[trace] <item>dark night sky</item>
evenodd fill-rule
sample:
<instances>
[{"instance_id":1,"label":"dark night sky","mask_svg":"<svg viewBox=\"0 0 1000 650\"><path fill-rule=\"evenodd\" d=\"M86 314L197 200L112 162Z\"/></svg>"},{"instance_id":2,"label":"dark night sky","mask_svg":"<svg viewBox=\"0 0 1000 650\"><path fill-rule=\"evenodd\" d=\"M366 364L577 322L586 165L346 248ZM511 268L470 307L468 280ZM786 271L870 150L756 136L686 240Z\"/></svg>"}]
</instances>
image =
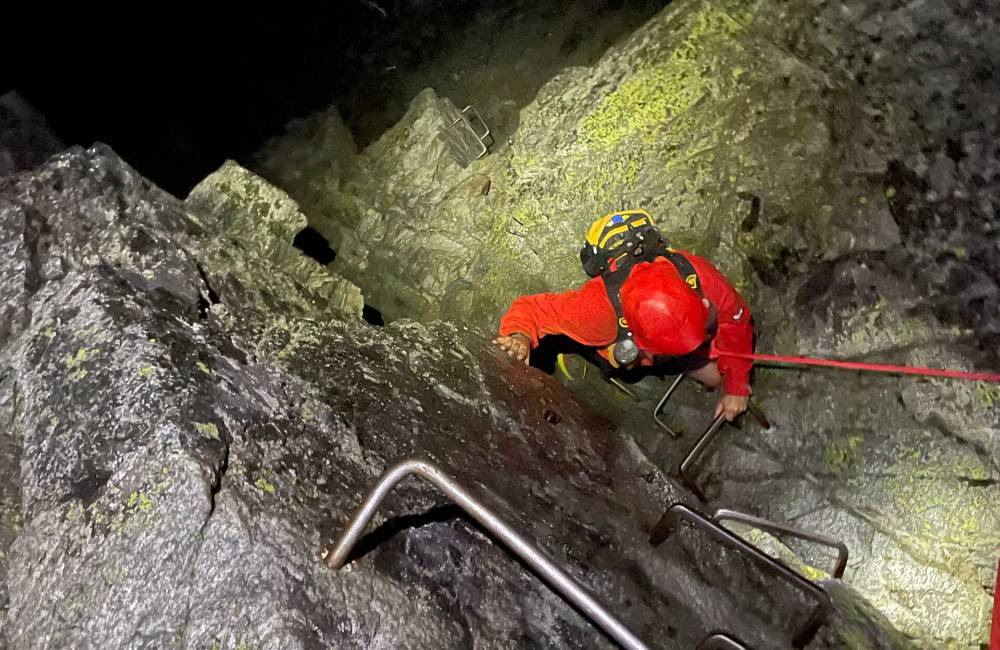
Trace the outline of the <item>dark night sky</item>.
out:
<instances>
[{"instance_id":1,"label":"dark night sky","mask_svg":"<svg viewBox=\"0 0 1000 650\"><path fill-rule=\"evenodd\" d=\"M9 79L0 77L0 93L14 87L45 116L58 135L69 144L108 143L143 174L179 196L228 157L243 161L268 137L280 132L288 120L325 107L356 79L362 56L377 56L386 35L405 21L418 22L447 2L416 13L401 8L406 3L423 6L415 0L379 3L389 11L388 19L358 0L326 3L333 9L274 8L251 10L248 2L231 15L209 17L201 13L184 13L177 9L144 15L111 13L70 16L51 8L49 16L35 10L13 16L4 29L2 64Z\"/></svg>"}]
</instances>

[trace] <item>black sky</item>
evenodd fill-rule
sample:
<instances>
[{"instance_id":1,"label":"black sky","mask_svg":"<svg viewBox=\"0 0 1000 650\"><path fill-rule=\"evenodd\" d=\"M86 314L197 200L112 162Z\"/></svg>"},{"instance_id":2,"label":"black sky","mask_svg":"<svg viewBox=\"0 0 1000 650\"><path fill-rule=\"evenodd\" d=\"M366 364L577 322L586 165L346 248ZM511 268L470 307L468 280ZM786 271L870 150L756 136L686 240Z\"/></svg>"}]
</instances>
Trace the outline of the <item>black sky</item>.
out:
<instances>
[{"instance_id":1,"label":"black sky","mask_svg":"<svg viewBox=\"0 0 1000 650\"><path fill-rule=\"evenodd\" d=\"M8 16L2 56L5 78L0 77L0 92L15 88L45 116L58 135L67 143L88 145L95 141L106 142L142 173L170 191L181 196L228 157L243 161L269 136L280 133L289 120L326 107L357 78L358 69L382 47L379 37L404 21L418 21L441 8L432 7L423 13L406 10L404 5L422 5L412 0L380 3L388 17L359 0L327 2L327 9L284 7L251 8L248 2L232 13L213 16L174 8L153 12L87 12L72 16L55 9L33 9Z\"/></svg>"}]
</instances>

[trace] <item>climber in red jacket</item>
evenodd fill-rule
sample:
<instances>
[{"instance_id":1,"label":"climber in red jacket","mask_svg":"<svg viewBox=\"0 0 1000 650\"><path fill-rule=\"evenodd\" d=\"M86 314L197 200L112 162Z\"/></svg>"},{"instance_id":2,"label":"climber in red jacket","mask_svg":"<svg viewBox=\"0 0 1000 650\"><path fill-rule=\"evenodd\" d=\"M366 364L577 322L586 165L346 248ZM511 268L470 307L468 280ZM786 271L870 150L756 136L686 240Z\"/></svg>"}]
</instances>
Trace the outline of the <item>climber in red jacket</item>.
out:
<instances>
[{"instance_id":1,"label":"climber in red jacket","mask_svg":"<svg viewBox=\"0 0 1000 650\"><path fill-rule=\"evenodd\" d=\"M669 374L685 373L709 387L724 389L715 411L731 421L748 407L751 361L720 355L720 351L751 353L753 344L753 328L748 306L719 270L704 258L669 246L654 226L650 215L641 209L611 213L593 223L581 252L581 261L591 279L576 291L519 296L500 320L499 336L492 341L512 356L528 364L531 351L543 336L561 334L595 350L606 372L639 366Z\"/></svg>"}]
</instances>

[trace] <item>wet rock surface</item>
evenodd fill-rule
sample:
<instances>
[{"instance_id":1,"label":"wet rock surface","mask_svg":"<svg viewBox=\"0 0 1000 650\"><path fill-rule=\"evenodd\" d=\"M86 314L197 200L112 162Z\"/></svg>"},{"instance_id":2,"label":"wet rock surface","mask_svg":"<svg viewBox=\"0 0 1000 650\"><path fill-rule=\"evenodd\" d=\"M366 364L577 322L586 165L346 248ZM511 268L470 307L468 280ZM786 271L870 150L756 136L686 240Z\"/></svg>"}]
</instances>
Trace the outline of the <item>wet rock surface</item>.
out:
<instances>
[{"instance_id":1,"label":"wet rock surface","mask_svg":"<svg viewBox=\"0 0 1000 650\"><path fill-rule=\"evenodd\" d=\"M377 329L318 295L285 255L294 208L276 191L235 166L226 166L183 203L155 188L103 146L68 151L31 173L0 180L0 271L5 326L0 337L0 418L3 440L4 639L8 647L283 647L611 647L607 640L429 486L410 479L390 496L350 567L334 574L322 564L321 553L388 463L416 455L446 467L603 600L643 638L656 647L691 647L711 629L729 629L756 647L787 647L794 632L787 619L803 620L814 605L793 588L687 529L654 553L647 543L649 527L681 492L624 436L549 377L519 368L489 349L482 337L451 324L402 321ZM810 646L904 647L887 624L851 595ZM264 224L251 236L232 218L238 213ZM247 199L265 195L270 211Z\"/></svg>"}]
</instances>

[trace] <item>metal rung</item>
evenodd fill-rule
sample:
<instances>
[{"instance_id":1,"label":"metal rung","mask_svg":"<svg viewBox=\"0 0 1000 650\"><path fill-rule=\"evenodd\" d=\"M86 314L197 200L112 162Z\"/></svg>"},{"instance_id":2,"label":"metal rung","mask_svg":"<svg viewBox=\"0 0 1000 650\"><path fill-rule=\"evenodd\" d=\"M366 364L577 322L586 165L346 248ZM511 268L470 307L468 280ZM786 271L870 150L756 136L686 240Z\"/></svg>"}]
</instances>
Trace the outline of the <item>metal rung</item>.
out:
<instances>
[{"instance_id":1,"label":"metal rung","mask_svg":"<svg viewBox=\"0 0 1000 650\"><path fill-rule=\"evenodd\" d=\"M771 428L771 425L768 419L760 407L752 399L748 401L748 412L757 420L761 427L767 430Z\"/></svg>"},{"instance_id":2,"label":"metal rung","mask_svg":"<svg viewBox=\"0 0 1000 650\"><path fill-rule=\"evenodd\" d=\"M624 382L617 378L610 378L609 382L615 386L624 393L630 397L633 401L640 402L641 400L635 392L628 388Z\"/></svg>"},{"instance_id":3,"label":"metal rung","mask_svg":"<svg viewBox=\"0 0 1000 650\"><path fill-rule=\"evenodd\" d=\"M692 472L692 467L699 458L703 455L705 450L715 437L725 421L723 416L719 415L702 435L679 466L678 475L680 479L696 496L702 503L707 503L707 499L695 482ZM772 426L763 412L751 399L748 403L748 411L759 423L763 428L768 429ZM669 394L669 392L661 402L665 401Z\"/></svg>"},{"instance_id":4,"label":"metal rung","mask_svg":"<svg viewBox=\"0 0 1000 650\"><path fill-rule=\"evenodd\" d=\"M747 646L733 637L725 633L717 632L708 636L698 645L696 650L750 650Z\"/></svg>"},{"instance_id":5,"label":"metal rung","mask_svg":"<svg viewBox=\"0 0 1000 650\"><path fill-rule=\"evenodd\" d=\"M655 548L663 543L675 530L680 519L685 519L723 543L746 554L799 586L817 600L818 605L806 623L793 639L793 645L797 648L802 648L810 642L818 630L827 620L833 608L832 599L826 591L803 576L765 553L755 546L682 503L674 503L664 514L651 533L650 542Z\"/></svg>"},{"instance_id":6,"label":"metal rung","mask_svg":"<svg viewBox=\"0 0 1000 650\"><path fill-rule=\"evenodd\" d=\"M685 375L681 373L677 377L664 394L662 398L654 408L652 414L655 422L665 430L674 438L678 438L681 434L675 431L659 418L659 414L672 394L683 379Z\"/></svg>"},{"instance_id":7,"label":"metal rung","mask_svg":"<svg viewBox=\"0 0 1000 650\"><path fill-rule=\"evenodd\" d=\"M480 134L473 132L480 141L484 141L487 137L491 137L491 133L489 128L473 105L467 105L461 112L472 127L472 119L467 114L470 110L477 121L478 120L484 127L484 132Z\"/></svg>"},{"instance_id":8,"label":"metal rung","mask_svg":"<svg viewBox=\"0 0 1000 650\"><path fill-rule=\"evenodd\" d=\"M381 503L390 491L405 477L414 474L430 482L543 577L552 589L582 612L598 627L622 647L631 650L650 650L647 646L604 606L588 593L585 588L501 519L491 510L438 467L421 459L409 459L398 462L388 469L352 516L340 538L327 550L326 563L330 569L339 570L345 563L351 550L358 541Z\"/></svg>"},{"instance_id":9,"label":"metal rung","mask_svg":"<svg viewBox=\"0 0 1000 650\"><path fill-rule=\"evenodd\" d=\"M709 445L725 422L724 415L719 415L705 431L679 466L678 475L683 484L689 488L703 503L707 503L707 499L695 482L694 477L691 472L692 465L697 461L704 452L705 448Z\"/></svg>"},{"instance_id":10,"label":"metal rung","mask_svg":"<svg viewBox=\"0 0 1000 650\"><path fill-rule=\"evenodd\" d=\"M482 150L477 156L478 160L487 154L489 150L485 140L489 139L493 143L494 139L488 126L479 114L477 110L472 105L468 105L461 111L461 115L453 121L453 125L457 125L461 121L477 140L482 148ZM475 119L483 126L484 132L481 134L476 132L475 128L472 123L472 118L468 114L470 111Z\"/></svg>"},{"instance_id":11,"label":"metal rung","mask_svg":"<svg viewBox=\"0 0 1000 650\"><path fill-rule=\"evenodd\" d=\"M720 524L724 521L734 521L744 523L764 531L772 533L791 536L838 550L838 559L835 567L831 575L837 579L842 578L847 566L849 554L847 546L842 542L820 534L799 529L744 513L726 509L718 509L713 517L713 521Z\"/></svg>"}]
</instances>

